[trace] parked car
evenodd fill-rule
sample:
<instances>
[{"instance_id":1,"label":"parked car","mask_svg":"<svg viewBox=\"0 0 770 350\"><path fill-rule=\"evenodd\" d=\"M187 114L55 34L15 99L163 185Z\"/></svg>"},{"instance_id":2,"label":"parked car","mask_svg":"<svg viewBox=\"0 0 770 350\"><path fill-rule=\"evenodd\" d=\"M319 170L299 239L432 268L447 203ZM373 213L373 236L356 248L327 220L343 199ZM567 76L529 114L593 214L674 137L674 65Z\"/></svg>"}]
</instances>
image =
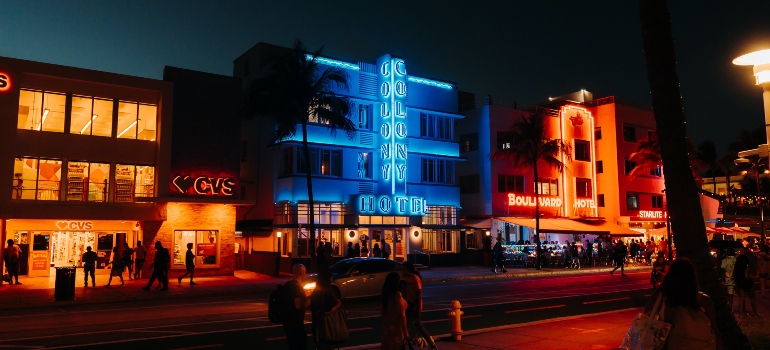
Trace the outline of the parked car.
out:
<instances>
[{"instance_id":1,"label":"parked car","mask_svg":"<svg viewBox=\"0 0 770 350\"><path fill-rule=\"evenodd\" d=\"M725 251L729 248L733 248L737 253L742 253L746 251L743 245L740 241L730 240L712 240L708 243L711 250L711 255L715 255L717 251Z\"/></svg>"},{"instance_id":2,"label":"parked car","mask_svg":"<svg viewBox=\"0 0 770 350\"><path fill-rule=\"evenodd\" d=\"M403 272L401 263L386 259L380 258L350 258L339 261L331 266L332 282L333 293L339 298L353 298L379 296L383 287L386 276L392 272L397 272L403 279ZM312 274L307 276L303 282L305 291L311 291L316 287L317 274Z\"/></svg>"}]
</instances>

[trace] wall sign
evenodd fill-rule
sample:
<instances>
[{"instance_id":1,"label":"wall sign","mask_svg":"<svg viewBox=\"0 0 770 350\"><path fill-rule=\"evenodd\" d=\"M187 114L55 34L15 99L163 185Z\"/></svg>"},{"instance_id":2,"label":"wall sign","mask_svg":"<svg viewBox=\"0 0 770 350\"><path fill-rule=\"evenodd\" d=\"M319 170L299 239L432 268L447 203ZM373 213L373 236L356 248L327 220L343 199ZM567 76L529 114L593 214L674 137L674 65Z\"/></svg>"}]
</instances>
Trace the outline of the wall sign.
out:
<instances>
[{"instance_id":1,"label":"wall sign","mask_svg":"<svg viewBox=\"0 0 770 350\"><path fill-rule=\"evenodd\" d=\"M656 211L640 210L639 213L638 217L640 218L649 219L664 219L665 217L663 211Z\"/></svg>"},{"instance_id":2,"label":"wall sign","mask_svg":"<svg viewBox=\"0 0 770 350\"><path fill-rule=\"evenodd\" d=\"M513 193L508 193L508 206L520 206L535 207L536 205L534 196L527 196L517 195ZM562 198L542 197L538 197L540 207L548 207L557 208L562 206Z\"/></svg>"},{"instance_id":3,"label":"wall sign","mask_svg":"<svg viewBox=\"0 0 770 350\"><path fill-rule=\"evenodd\" d=\"M407 87L406 83L407 73L403 59L392 58L389 54L377 59L380 105L379 132L380 164L379 193L404 194L407 168L407 148L406 144L407 130L406 117L407 113L406 108Z\"/></svg>"},{"instance_id":4,"label":"wall sign","mask_svg":"<svg viewBox=\"0 0 770 350\"><path fill-rule=\"evenodd\" d=\"M220 178L198 177L194 177L186 175L177 175L172 180L172 184L179 193L186 194L201 195L224 196L231 196L234 194L235 182L232 178Z\"/></svg>"},{"instance_id":5,"label":"wall sign","mask_svg":"<svg viewBox=\"0 0 770 350\"><path fill-rule=\"evenodd\" d=\"M595 200L591 199L575 199L573 206L575 208L596 208Z\"/></svg>"},{"instance_id":6,"label":"wall sign","mask_svg":"<svg viewBox=\"0 0 770 350\"><path fill-rule=\"evenodd\" d=\"M361 214L376 215L415 215L422 216L427 214L427 202L423 197L409 196L392 196L358 195L354 197L354 207L357 213Z\"/></svg>"},{"instance_id":7,"label":"wall sign","mask_svg":"<svg viewBox=\"0 0 770 350\"><path fill-rule=\"evenodd\" d=\"M0 93L9 91L11 87L11 82L10 77L7 73L0 71Z\"/></svg>"},{"instance_id":8,"label":"wall sign","mask_svg":"<svg viewBox=\"0 0 770 350\"><path fill-rule=\"evenodd\" d=\"M92 230L93 228L93 223L89 221L58 221L56 224L57 228L61 230L87 231Z\"/></svg>"}]
</instances>

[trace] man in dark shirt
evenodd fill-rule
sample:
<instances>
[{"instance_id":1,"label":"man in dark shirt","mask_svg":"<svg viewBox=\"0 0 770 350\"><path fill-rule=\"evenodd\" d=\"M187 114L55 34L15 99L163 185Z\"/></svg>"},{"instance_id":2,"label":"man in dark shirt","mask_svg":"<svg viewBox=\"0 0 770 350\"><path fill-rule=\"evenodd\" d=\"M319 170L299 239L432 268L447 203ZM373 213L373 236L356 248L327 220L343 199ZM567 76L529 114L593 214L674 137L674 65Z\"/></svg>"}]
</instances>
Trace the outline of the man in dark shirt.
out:
<instances>
[{"instance_id":1,"label":"man in dark shirt","mask_svg":"<svg viewBox=\"0 0 770 350\"><path fill-rule=\"evenodd\" d=\"M304 327L305 310L310 304L310 300L307 296L302 286L302 281L305 277L306 273L306 269L304 265L300 264L295 264L292 268L293 279L287 282L283 287L288 294L289 300L293 301L293 310L284 321L283 328L288 344L288 349L293 350L302 350L306 349L307 343L307 334Z\"/></svg>"},{"instance_id":2,"label":"man in dark shirt","mask_svg":"<svg viewBox=\"0 0 770 350\"><path fill-rule=\"evenodd\" d=\"M83 254L81 259L83 263L84 275L84 286L88 288L88 277L90 273L92 283L92 287L95 288L95 267L97 259L97 253L92 251L92 247L88 246L85 253Z\"/></svg>"},{"instance_id":3,"label":"man in dark shirt","mask_svg":"<svg viewBox=\"0 0 770 350\"><path fill-rule=\"evenodd\" d=\"M195 281L193 283L195 264L195 255L192 251L193 247L193 243L187 243L187 250L185 258L186 273L178 278L178 285L181 285L183 279L188 275L190 276L190 285L196 285Z\"/></svg>"},{"instance_id":4,"label":"man in dark shirt","mask_svg":"<svg viewBox=\"0 0 770 350\"><path fill-rule=\"evenodd\" d=\"M168 291L168 277L167 273L170 262L170 256L167 248L163 248L161 241L156 241L155 246L156 251L153 263L150 267L153 268L153 272L147 285L141 289L148 291L156 279L157 278L163 286L162 291Z\"/></svg>"}]
</instances>

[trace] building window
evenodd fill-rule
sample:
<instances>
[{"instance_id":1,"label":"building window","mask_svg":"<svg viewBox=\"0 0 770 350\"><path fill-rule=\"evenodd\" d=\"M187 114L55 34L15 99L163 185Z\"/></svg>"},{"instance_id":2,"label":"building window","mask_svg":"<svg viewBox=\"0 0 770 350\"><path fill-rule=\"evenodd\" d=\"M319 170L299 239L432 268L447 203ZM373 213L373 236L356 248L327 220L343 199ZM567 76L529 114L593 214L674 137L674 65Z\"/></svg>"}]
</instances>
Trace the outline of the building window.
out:
<instances>
[{"instance_id":1,"label":"building window","mask_svg":"<svg viewBox=\"0 0 770 350\"><path fill-rule=\"evenodd\" d=\"M60 196L61 175L62 161L49 159L25 158L15 158L14 169L13 188L12 199L19 199L44 200L59 200Z\"/></svg>"},{"instance_id":2,"label":"building window","mask_svg":"<svg viewBox=\"0 0 770 350\"><path fill-rule=\"evenodd\" d=\"M627 194L627 209L630 210L638 209L639 207L639 195L637 194Z\"/></svg>"},{"instance_id":3,"label":"building window","mask_svg":"<svg viewBox=\"0 0 770 350\"><path fill-rule=\"evenodd\" d=\"M598 194L597 197L598 207L605 207L605 199L604 194Z\"/></svg>"},{"instance_id":4,"label":"building window","mask_svg":"<svg viewBox=\"0 0 770 350\"><path fill-rule=\"evenodd\" d=\"M592 198L592 190L591 179L581 178L576 178L576 198Z\"/></svg>"},{"instance_id":5,"label":"building window","mask_svg":"<svg viewBox=\"0 0 770 350\"><path fill-rule=\"evenodd\" d=\"M378 225L409 225L409 216L390 216L368 215L358 215L358 223L362 225L371 225L369 224Z\"/></svg>"},{"instance_id":6,"label":"building window","mask_svg":"<svg viewBox=\"0 0 770 350\"><path fill-rule=\"evenodd\" d=\"M132 165L116 164L115 173L115 202L135 202L136 197L152 197L154 193L154 167L150 166L138 166Z\"/></svg>"},{"instance_id":7,"label":"building window","mask_svg":"<svg viewBox=\"0 0 770 350\"><path fill-rule=\"evenodd\" d=\"M422 225L456 225L456 208L453 206L428 206L426 215L422 217Z\"/></svg>"},{"instance_id":8,"label":"building window","mask_svg":"<svg viewBox=\"0 0 770 350\"><path fill-rule=\"evenodd\" d=\"M624 169L625 175L629 175L633 169L637 166L636 162L634 162L628 159L625 159L624 164Z\"/></svg>"},{"instance_id":9,"label":"building window","mask_svg":"<svg viewBox=\"0 0 770 350\"><path fill-rule=\"evenodd\" d=\"M359 152L358 155L358 169L357 173L359 178L371 179L371 153L367 153Z\"/></svg>"},{"instance_id":10,"label":"building window","mask_svg":"<svg viewBox=\"0 0 770 350\"><path fill-rule=\"evenodd\" d=\"M500 174L498 177L498 193L508 193L525 194L525 187L524 182L525 180L523 176L509 175L504 175Z\"/></svg>"},{"instance_id":11,"label":"building window","mask_svg":"<svg viewBox=\"0 0 770 350\"><path fill-rule=\"evenodd\" d=\"M662 209L663 207L663 196L661 195L653 195L652 198L652 208L658 209Z\"/></svg>"},{"instance_id":12,"label":"building window","mask_svg":"<svg viewBox=\"0 0 770 350\"><path fill-rule=\"evenodd\" d=\"M78 162L73 161L68 162L67 183L67 201L74 201L104 202L108 201L108 197L110 186L109 180L110 168L110 164L104 163L100 163Z\"/></svg>"},{"instance_id":13,"label":"building window","mask_svg":"<svg viewBox=\"0 0 770 350\"><path fill-rule=\"evenodd\" d=\"M469 152L478 150L478 133L473 133L460 136L460 152Z\"/></svg>"},{"instance_id":14,"label":"building window","mask_svg":"<svg viewBox=\"0 0 770 350\"><path fill-rule=\"evenodd\" d=\"M512 133L508 132L504 132L498 131L497 134L497 149L510 149L512 146L514 140L514 136Z\"/></svg>"},{"instance_id":15,"label":"building window","mask_svg":"<svg viewBox=\"0 0 770 350\"><path fill-rule=\"evenodd\" d=\"M596 127L594 131L595 135L595 140L601 140L602 138L602 134L601 127Z\"/></svg>"},{"instance_id":16,"label":"building window","mask_svg":"<svg viewBox=\"0 0 770 350\"><path fill-rule=\"evenodd\" d=\"M581 140L574 140L575 148L575 160L582 161L591 161L590 142Z\"/></svg>"},{"instance_id":17,"label":"building window","mask_svg":"<svg viewBox=\"0 0 770 350\"><path fill-rule=\"evenodd\" d=\"M421 176L422 182L427 182L453 184L454 182L454 161L426 158L422 158L421 162L422 164L422 172Z\"/></svg>"},{"instance_id":18,"label":"building window","mask_svg":"<svg viewBox=\"0 0 770 350\"><path fill-rule=\"evenodd\" d=\"M453 133L453 118L422 113L421 112L420 132L420 136L431 138L452 140L454 138Z\"/></svg>"},{"instance_id":19,"label":"building window","mask_svg":"<svg viewBox=\"0 0 770 350\"><path fill-rule=\"evenodd\" d=\"M195 263L196 267L204 267L208 266L213 267L218 265L218 231L208 230L195 231L191 230L176 230L174 233L174 243L172 255L174 265L185 265L187 248L188 243L192 244L192 251L195 256Z\"/></svg>"},{"instance_id":20,"label":"building window","mask_svg":"<svg viewBox=\"0 0 770 350\"><path fill-rule=\"evenodd\" d=\"M17 126L18 129L55 132L63 133L66 109L66 95L62 93L37 91L21 89L20 93Z\"/></svg>"},{"instance_id":21,"label":"building window","mask_svg":"<svg viewBox=\"0 0 770 350\"><path fill-rule=\"evenodd\" d=\"M281 176L286 176L294 174L294 153L295 147L288 147L281 150L281 154L280 165L279 171Z\"/></svg>"},{"instance_id":22,"label":"building window","mask_svg":"<svg viewBox=\"0 0 770 350\"><path fill-rule=\"evenodd\" d=\"M370 130L370 124L372 112L372 105L368 104L359 104L358 107L358 124L357 122L358 129L366 130Z\"/></svg>"},{"instance_id":23,"label":"building window","mask_svg":"<svg viewBox=\"0 0 770 350\"><path fill-rule=\"evenodd\" d=\"M423 240L423 251L439 253L444 252L458 252L459 235L459 231L425 229L422 230Z\"/></svg>"},{"instance_id":24,"label":"building window","mask_svg":"<svg viewBox=\"0 0 770 350\"><path fill-rule=\"evenodd\" d=\"M274 224L290 224L294 221L292 219L295 213L294 208L289 202L279 202L274 207L274 214L273 218Z\"/></svg>"},{"instance_id":25,"label":"building window","mask_svg":"<svg viewBox=\"0 0 770 350\"><path fill-rule=\"evenodd\" d=\"M597 173L603 173L603 161L597 161L596 164Z\"/></svg>"},{"instance_id":26,"label":"building window","mask_svg":"<svg viewBox=\"0 0 770 350\"><path fill-rule=\"evenodd\" d=\"M460 176L459 178L460 194L472 194L479 193L480 184L479 182L480 178L478 174L474 174L476 175Z\"/></svg>"},{"instance_id":27,"label":"building window","mask_svg":"<svg viewBox=\"0 0 770 350\"><path fill-rule=\"evenodd\" d=\"M334 150L314 148L310 148L311 174L316 175L333 176L340 177L342 173L341 171L342 167L341 163L342 155L340 150ZM304 165L304 160L299 156L297 165L298 173L305 174ZM302 154L301 150L299 153Z\"/></svg>"},{"instance_id":28,"label":"building window","mask_svg":"<svg viewBox=\"0 0 770 350\"><path fill-rule=\"evenodd\" d=\"M112 136L113 100L95 98L86 96L72 96L72 103L70 129L70 134L91 135L108 137Z\"/></svg>"},{"instance_id":29,"label":"building window","mask_svg":"<svg viewBox=\"0 0 770 350\"><path fill-rule=\"evenodd\" d=\"M636 128L633 126L627 125L623 125L623 140L627 142L637 142L636 133Z\"/></svg>"},{"instance_id":30,"label":"building window","mask_svg":"<svg viewBox=\"0 0 770 350\"><path fill-rule=\"evenodd\" d=\"M650 175L652 176L661 177L662 175L661 167L662 166L658 165L651 169L650 170Z\"/></svg>"},{"instance_id":31,"label":"building window","mask_svg":"<svg viewBox=\"0 0 770 350\"><path fill-rule=\"evenodd\" d=\"M543 178L539 178L537 183L535 184L535 188L538 194L544 195L555 196L559 196L558 189L558 179Z\"/></svg>"},{"instance_id":32,"label":"building window","mask_svg":"<svg viewBox=\"0 0 770 350\"><path fill-rule=\"evenodd\" d=\"M478 249L477 234L475 231L466 231L465 235L466 241L466 248L473 249Z\"/></svg>"},{"instance_id":33,"label":"building window","mask_svg":"<svg viewBox=\"0 0 770 350\"><path fill-rule=\"evenodd\" d=\"M315 203L314 220L316 224L343 224L343 221L346 210L346 205L339 203ZM299 203L297 206L298 224L305 224L309 223L309 208L307 203Z\"/></svg>"},{"instance_id":34,"label":"building window","mask_svg":"<svg viewBox=\"0 0 770 350\"><path fill-rule=\"evenodd\" d=\"M117 138L134 139L155 141L156 130L157 107L153 105L140 104L135 102L127 102L121 101L118 105L117 132Z\"/></svg>"}]
</instances>

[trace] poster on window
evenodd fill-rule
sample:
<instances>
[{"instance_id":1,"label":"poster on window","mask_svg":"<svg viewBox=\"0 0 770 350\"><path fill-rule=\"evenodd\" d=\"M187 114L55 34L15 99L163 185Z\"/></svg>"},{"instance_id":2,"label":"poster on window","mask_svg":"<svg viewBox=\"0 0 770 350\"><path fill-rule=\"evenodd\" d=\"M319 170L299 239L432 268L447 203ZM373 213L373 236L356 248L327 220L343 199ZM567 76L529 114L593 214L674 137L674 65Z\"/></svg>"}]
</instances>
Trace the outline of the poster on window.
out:
<instances>
[{"instance_id":1,"label":"poster on window","mask_svg":"<svg viewBox=\"0 0 770 350\"><path fill-rule=\"evenodd\" d=\"M216 243L199 243L197 247L197 256L203 257L203 264L216 264L217 247Z\"/></svg>"},{"instance_id":2,"label":"poster on window","mask_svg":"<svg viewBox=\"0 0 770 350\"><path fill-rule=\"evenodd\" d=\"M34 251L30 252L31 266L31 271L45 271L49 269L48 255L48 251Z\"/></svg>"}]
</instances>

